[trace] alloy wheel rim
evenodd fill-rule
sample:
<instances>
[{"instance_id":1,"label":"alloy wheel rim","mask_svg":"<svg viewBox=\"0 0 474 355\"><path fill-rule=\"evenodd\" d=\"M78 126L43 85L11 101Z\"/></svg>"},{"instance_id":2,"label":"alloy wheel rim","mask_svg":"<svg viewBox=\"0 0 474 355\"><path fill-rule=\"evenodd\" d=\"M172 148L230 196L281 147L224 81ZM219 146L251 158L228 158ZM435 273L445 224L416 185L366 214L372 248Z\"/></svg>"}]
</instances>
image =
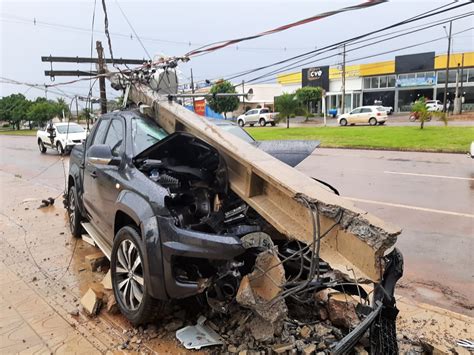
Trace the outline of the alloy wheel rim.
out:
<instances>
[{"instance_id":1,"label":"alloy wheel rim","mask_svg":"<svg viewBox=\"0 0 474 355\"><path fill-rule=\"evenodd\" d=\"M75 198L74 193L70 193L72 194L69 194L69 220L71 228L72 230L74 227L75 209Z\"/></svg>"},{"instance_id":2,"label":"alloy wheel rim","mask_svg":"<svg viewBox=\"0 0 474 355\"><path fill-rule=\"evenodd\" d=\"M143 266L140 254L138 249L132 241L128 240L124 240L120 244L117 250L117 257L115 273L116 273L115 281L117 290L120 296L122 302L127 308L129 310L133 311L139 308L143 298L144 290Z\"/></svg>"}]
</instances>

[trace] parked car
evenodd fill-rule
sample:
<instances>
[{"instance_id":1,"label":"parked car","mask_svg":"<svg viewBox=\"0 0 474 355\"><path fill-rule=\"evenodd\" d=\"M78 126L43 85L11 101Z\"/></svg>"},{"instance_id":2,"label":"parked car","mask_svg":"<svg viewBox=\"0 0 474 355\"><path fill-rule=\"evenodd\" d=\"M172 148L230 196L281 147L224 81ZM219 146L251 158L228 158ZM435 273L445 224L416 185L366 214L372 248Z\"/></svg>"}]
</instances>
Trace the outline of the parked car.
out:
<instances>
[{"instance_id":1,"label":"parked car","mask_svg":"<svg viewBox=\"0 0 474 355\"><path fill-rule=\"evenodd\" d=\"M74 146L82 144L86 138L87 134L83 127L75 123L50 123L43 129L38 130L36 136L39 149L41 153L45 153L48 148L56 150L61 154L65 154L70 152Z\"/></svg>"},{"instance_id":2,"label":"parked car","mask_svg":"<svg viewBox=\"0 0 474 355\"><path fill-rule=\"evenodd\" d=\"M208 288L208 295L220 295L236 291L239 272L241 265L235 258L247 252L240 239L247 234L260 231L267 225L263 218L250 211L250 207L229 189L228 171L225 162L215 148L189 133L177 132L169 135L151 119L133 110L102 115L83 144L75 146L71 153L68 180L68 191L65 200L71 232L76 237L81 236L83 227L111 260L111 272L114 294L121 312L134 324L144 323L160 315L166 300L182 298L199 294ZM241 139L257 144L242 128L229 122L215 122ZM202 284L203 277L210 281Z\"/></svg>"},{"instance_id":3,"label":"parked car","mask_svg":"<svg viewBox=\"0 0 474 355\"><path fill-rule=\"evenodd\" d=\"M385 110L387 113L387 115L391 115L393 112L393 107L391 106L384 106L382 102L383 101L377 100L374 101L374 106L382 106Z\"/></svg>"},{"instance_id":4,"label":"parked car","mask_svg":"<svg viewBox=\"0 0 474 355\"><path fill-rule=\"evenodd\" d=\"M247 124L253 126L258 123L261 126L266 126L267 124L271 124L271 126L275 126L276 123L275 120L278 114L279 113L273 113L267 108L262 108L258 109L252 109L243 114L237 117L237 121L238 125L242 127Z\"/></svg>"},{"instance_id":5,"label":"parked car","mask_svg":"<svg viewBox=\"0 0 474 355\"><path fill-rule=\"evenodd\" d=\"M443 111L443 103L439 100L427 100L426 102L426 106L428 110L428 111L432 112L433 111Z\"/></svg>"},{"instance_id":6,"label":"parked car","mask_svg":"<svg viewBox=\"0 0 474 355\"><path fill-rule=\"evenodd\" d=\"M357 124L369 124L372 126L378 125L382 125L387 121L388 117L387 113L384 107L380 106L364 106L353 109L350 113L340 115L338 118L338 123L342 126Z\"/></svg>"}]
</instances>

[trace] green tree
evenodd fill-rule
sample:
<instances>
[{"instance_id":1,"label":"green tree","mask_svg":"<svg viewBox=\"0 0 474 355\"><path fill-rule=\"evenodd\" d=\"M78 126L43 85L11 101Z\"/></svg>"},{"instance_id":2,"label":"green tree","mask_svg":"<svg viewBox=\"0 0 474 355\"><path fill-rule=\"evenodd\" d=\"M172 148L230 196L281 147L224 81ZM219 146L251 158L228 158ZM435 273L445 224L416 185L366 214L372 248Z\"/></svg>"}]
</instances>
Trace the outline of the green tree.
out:
<instances>
[{"instance_id":1,"label":"green tree","mask_svg":"<svg viewBox=\"0 0 474 355\"><path fill-rule=\"evenodd\" d=\"M305 109L305 115L307 121L310 114L310 104L321 99L323 90L321 87L302 87L296 91L296 95L299 101L304 105Z\"/></svg>"},{"instance_id":2,"label":"green tree","mask_svg":"<svg viewBox=\"0 0 474 355\"><path fill-rule=\"evenodd\" d=\"M228 97L211 97L207 99L210 108L216 112L223 113L225 118L227 119L226 113L229 112L234 111L238 108L239 102L238 97L234 96L230 96ZM224 93L236 93L235 88L229 81L221 80L212 86L210 92L211 94Z\"/></svg>"},{"instance_id":3,"label":"green tree","mask_svg":"<svg viewBox=\"0 0 474 355\"><path fill-rule=\"evenodd\" d=\"M290 116L295 115L301 110L301 104L296 95L297 94L293 94L285 93L275 98L275 108L278 113L280 118L286 117L287 124L287 128L289 128L289 120Z\"/></svg>"},{"instance_id":4,"label":"green tree","mask_svg":"<svg viewBox=\"0 0 474 355\"><path fill-rule=\"evenodd\" d=\"M422 97L416 101L412 106L411 110L418 115L418 117L420 121L420 129L423 129L425 121L427 121L431 115L431 114L428 110L425 99L426 98Z\"/></svg>"},{"instance_id":5,"label":"green tree","mask_svg":"<svg viewBox=\"0 0 474 355\"><path fill-rule=\"evenodd\" d=\"M27 100L24 95L20 94L14 94L7 96L0 99L0 120L4 120L9 122L13 126L17 129L20 129L20 125L21 121L27 118L27 113L31 105L31 101Z\"/></svg>"},{"instance_id":6,"label":"green tree","mask_svg":"<svg viewBox=\"0 0 474 355\"><path fill-rule=\"evenodd\" d=\"M64 98L57 98L57 102L55 104L58 116L62 118L63 116L63 111L66 118L67 117L69 116L69 106L66 102Z\"/></svg>"},{"instance_id":7,"label":"green tree","mask_svg":"<svg viewBox=\"0 0 474 355\"><path fill-rule=\"evenodd\" d=\"M62 109L60 114L59 107L56 102L49 101L45 100L38 100L32 104L28 111L27 116L30 121L36 121L41 127L48 121L61 114L62 116Z\"/></svg>"}]
</instances>

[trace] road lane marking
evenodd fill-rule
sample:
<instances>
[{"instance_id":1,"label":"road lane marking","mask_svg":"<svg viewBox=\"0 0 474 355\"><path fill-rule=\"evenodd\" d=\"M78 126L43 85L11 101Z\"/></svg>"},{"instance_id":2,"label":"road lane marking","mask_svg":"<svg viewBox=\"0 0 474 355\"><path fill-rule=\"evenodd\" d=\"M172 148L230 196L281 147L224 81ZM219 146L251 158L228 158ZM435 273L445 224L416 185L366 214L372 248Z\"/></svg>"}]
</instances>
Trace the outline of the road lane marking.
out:
<instances>
[{"instance_id":1,"label":"road lane marking","mask_svg":"<svg viewBox=\"0 0 474 355\"><path fill-rule=\"evenodd\" d=\"M459 177L451 176L436 175L426 174L412 173L400 172L388 171L384 171L384 173L389 174L407 175L414 176L419 176L428 177L439 178L452 179L465 180L474 181L474 178Z\"/></svg>"},{"instance_id":2,"label":"road lane marking","mask_svg":"<svg viewBox=\"0 0 474 355\"><path fill-rule=\"evenodd\" d=\"M462 213L443 210L432 209L428 208L414 206L408 205L391 203L378 201L369 200L356 198L346 197L348 199L355 202L360 202L365 203L382 205L392 207L402 208L428 212L443 214L451 215L461 217L474 218L474 214Z\"/></svg>"}]
</instances>

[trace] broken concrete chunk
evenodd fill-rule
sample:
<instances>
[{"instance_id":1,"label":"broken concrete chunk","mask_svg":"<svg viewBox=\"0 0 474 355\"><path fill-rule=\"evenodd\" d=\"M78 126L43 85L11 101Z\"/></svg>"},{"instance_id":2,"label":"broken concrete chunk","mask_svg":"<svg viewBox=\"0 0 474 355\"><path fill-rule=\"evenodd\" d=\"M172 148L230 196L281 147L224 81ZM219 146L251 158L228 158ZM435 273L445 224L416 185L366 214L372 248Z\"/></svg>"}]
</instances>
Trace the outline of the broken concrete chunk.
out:
<instances>
[{"instance_id":1,"label":"broken concrete chunk","mask_svg":"<svg viewBox=\"0 0 474 355\"><path fill-rule=\"evenodd\" d=\"M255 340L260 341L268 341L272 339L275 331L274 326L271 322L269 322L259 316L254 316L251 320L248 325L250 331Z\"/></svg>"},{"instance_id":2,"label":"broken concrete chunk","mask_svg":"<svg viewBox=\"0 0 474 355\"><path fill-rule=\"evenodd\" d=\"M81 299L81 303L85 312L90 316L95 316L99 311L102 304L102 296L104 295L100 295L95 291L91 288L89 288L87 292L85 294Z\"/></svg>"},{"instance_id":3,"label":"broken concrete chunk","mask_svg":"<svg viewBox=\"0 0 474 355\"><path fill-rule=\"evenodd\" d=\"M336 290L331 288L326 288L324 289L319 291L314 294L315 301L319 303L323 303L325 304L328 302L329 298L330 295L334 293L338 293L340 292Z\"/></svg>"},{"instance_id":4,"label":"broken concrete chunk","mask_svg":"<svg viewBox=\"0 0 474 355\"><path fill-rule=\"evenodd\" d=\"M333 325L346 328L347 329L351 329L358 325L360 321L356 311L357 302L347 295L342 293L338 293L336 294L331 294L328 301L327 305L329 317Z\"/></svg>"},{"instance_id":5,"label":"broken concrete chunk","mask_svg":"<svg viewBox=\"0 0 474 355\"><path fill-rule=\"evenodd\" d=\"M105 255L101 252L97 252L92 254L85 256L85 265L88 270L95 272L99 266L104 266L108 264L108 260Z\"/></svg>"},{"instance_id":6,"label":"broken concrete chunk","mask_svg":"<svg viewBox=\"0 0 474 355\"><path fill-rule=\"evenodd\" d=\"M258 255L255 263L254 270L251 274L243 276L237 294L236 299L238 303L251 309L264 319L272 323L276 322L281 319L286 315L288 310L286 304L283 299L276 301L273 300L278 296L285 281L285 271L279 259L272 250L268 250Z\"/></svg>"},{"instance_id":7,"label":"broken concrete chunk","mask_svg":"<svg viewBox=\"0 0 474 355\"><path fill-rule=\"evenodd\" d=\"M272 346L272 350L276 353L279 354L284 353L291 350L295 347L295 345L291 343L287 343L285 344L276 344Z\"/></svg>"},{"instance_id":8,"label":"broken concrete chunk","mask_svg":"<svg viewBox=\"0 0 474 355\"><path fill-rule=\"evenodd\" d=\"M306 325L302 327L300 331L300 336L306 339L307 338L311 335L311 330L312 332L311 328Z\"/></svg>"},{"instance_id":9,"label":"broken concrete chunk","mask_svg":"<svg viewBox=\"0 0 474 355\"><path fill-rule=\"evenodd\" d=\"M109 270L104 277L101 283L104 287L104 289L108 290L112 290L111 272L110 270Z\"/></svg>"},{"instance_id":10,"label":"broken concrete chunk","mask_svg":"<svg viewBox=\"0 0 474 355\"><path fill-rule=\"evenodd\" d=\"M119 312L119 310L114 294L111 292L106 295L106 309L108 313L113 314L118 314Z\"/></svg>"},{"instance_id":11,"label":"broken concrete chunk","mask_svg":"<svg viewBox=\"0 0 474 355\"><path fill-rule=\"evenodd\" d=\"M316 345L312 344L310 344L303 349L302 354L305 355L311 355L315 353L316 349Z\"/></svg>"}]
</instances>

